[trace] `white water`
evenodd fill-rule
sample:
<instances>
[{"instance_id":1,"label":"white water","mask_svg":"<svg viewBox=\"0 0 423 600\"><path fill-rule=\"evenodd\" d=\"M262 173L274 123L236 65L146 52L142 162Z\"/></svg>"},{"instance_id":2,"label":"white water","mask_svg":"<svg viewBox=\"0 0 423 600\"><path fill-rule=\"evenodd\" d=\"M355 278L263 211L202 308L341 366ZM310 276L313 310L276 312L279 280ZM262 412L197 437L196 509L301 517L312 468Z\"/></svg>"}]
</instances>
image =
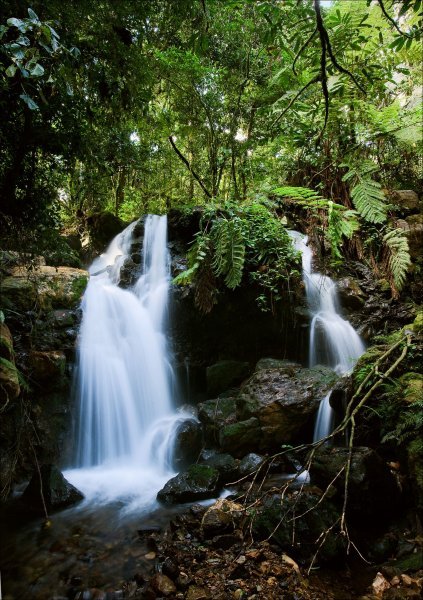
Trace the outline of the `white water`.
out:
<instances>
[{"instance_id":1,"label":"white water","mask_svg":"<svg viewBox=\"0 0 423 600\"><path fill-rule=\"evenodd\" d=\"M312 269L312 251L308 244L308 237L298 232L290 231L296 249L301 252L302 257L303 279L306 291L307 301L311 315L309 346L309 363L310 367L320 364L330 366L339 376L351 372L356 362L365 350L364 344L355 330L347 320L343 319L339 312L339 301L335 282L329 277L319 273L314 273ZM330 405L330 393L321 401L316 421L313 440L317 441L327 436L333 430L334 412Z\"/></svg>"},{"instance_id":2,"label":"white water","mask_svg":"<svg viewBox=\"0 0 423 600\"><path fill-rule=\"evenodd\" d=\"M130 249L135 222L114 239L105 253L95 260L90 269L91 277L82 303L83 317L80 333L77 384L79 403L78 442L76 464L78 468L66 471L66 477L85 494L88 501L107 502L118 499L123 501L131 508L146 507L155 501L156 493L173 474L172 453L174 433L179 423L193 416L175 412L172 401L172 370L169 362L164 331L170 277L166 217L149 215L146 219L144 232L143 263L138 281L131 290L118 288L121 267Z\"/></svg>"}]
</instances>

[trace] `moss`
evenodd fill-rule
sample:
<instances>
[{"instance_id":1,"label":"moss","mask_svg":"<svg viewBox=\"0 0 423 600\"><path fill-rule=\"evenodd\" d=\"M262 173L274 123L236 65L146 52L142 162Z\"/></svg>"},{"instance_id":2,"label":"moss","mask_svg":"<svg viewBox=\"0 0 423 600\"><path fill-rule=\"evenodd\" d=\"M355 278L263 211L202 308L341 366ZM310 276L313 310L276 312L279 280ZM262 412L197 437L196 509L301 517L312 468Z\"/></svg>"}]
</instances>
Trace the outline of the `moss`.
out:
<instances>
[{"instance_id":1,"label":"moss","mask_svg":"<svg viewBox=\"0 0 423 600\"><path fill-rule=\"evenodd\" d=\"M423 333L423 310L418 310L415 318L413 324L413 329L416 334L420 334Z\"/></svg>"},{"instance_id":2,"label":"moss","mask_svg":"<svg viewBox=\"0 0 423 600\"><path fill-rule=\"evenodd\" d=\"M215 479L218 475L218 471L214 468L210 466L204 465L191 465L188 470L188 476L189 480L197 485L202 486L207 486L210 481Z\"/></svg>"},{"instance_id":3,"label":"moss","mask_svg":"<svg viewBox=\"0 0 423 600\"><path fill-rule=\"evenodd\" d=\"M74 301L77 302L82 296L85 290L88 283L88 277L84 275L82 275L72 280L71 289Z\"/></svg>"},{"instance_id":4,"label":"moss","mask_svg":"<svg viewBox=\"0 0 423 600\"><path fill-rule=\"evenodd\" d=\"M409 403L420 402L423 400L423 375L419 373L412 372L408 372L401 376L399 381L403 390L403 396L405 401Z\"/></svg>"}]
</instances>

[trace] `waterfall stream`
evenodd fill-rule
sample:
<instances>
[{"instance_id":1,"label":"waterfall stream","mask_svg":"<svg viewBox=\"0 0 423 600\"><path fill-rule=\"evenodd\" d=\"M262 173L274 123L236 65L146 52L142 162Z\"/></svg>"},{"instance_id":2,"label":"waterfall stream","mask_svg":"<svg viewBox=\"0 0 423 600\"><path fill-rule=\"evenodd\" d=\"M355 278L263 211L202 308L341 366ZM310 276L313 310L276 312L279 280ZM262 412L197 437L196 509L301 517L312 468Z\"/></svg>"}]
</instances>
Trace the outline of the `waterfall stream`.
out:
<instances>
[{"instance_id":1,"label":"waterfall stream","mask_svg":"<svg viewBox=\"0 0 423 600\"><path fill-rule=\"evenodd\" d=\"M173 437L179 423L190 416L175 411L172 399L172 370L168 356L166 338L164 333L170 277L170 261L167 246L167 218L150 215L145 220L143 246L139 276L132 289L123 289L118 286L121 268L130 252L136 223L130 225L112 241L107 251L94 261L89 270L91 275L82 303L83 316L79 339L79 355L76 387L79 404L76 468L66 472L67 478L83 492L87 498L106 501L129 498L138 506L153 501L158 490L173 475L172 464Z\"/></svg>"},{"instance_id":2,"label":"waterfall stream","mask_svg":"<svg viewBox=\"0 0 423 600\"><path fill-rule=\"evenodd\" d=\"M320 273L312 272L312 251L308 244L308 237L296 231L290 231L296 249L302 254L302 271L307 300L311 316L309 343L309 367L319 364L330 366L339 376L351 372L356 362L365 350L364 344L351 324L340 315L340 306L336 284L331 278ZM316 420L313 439L317 441L325 437L333 430L334 413L330 403L330 392L321 402Z\"/></svg>"}]
</instances>

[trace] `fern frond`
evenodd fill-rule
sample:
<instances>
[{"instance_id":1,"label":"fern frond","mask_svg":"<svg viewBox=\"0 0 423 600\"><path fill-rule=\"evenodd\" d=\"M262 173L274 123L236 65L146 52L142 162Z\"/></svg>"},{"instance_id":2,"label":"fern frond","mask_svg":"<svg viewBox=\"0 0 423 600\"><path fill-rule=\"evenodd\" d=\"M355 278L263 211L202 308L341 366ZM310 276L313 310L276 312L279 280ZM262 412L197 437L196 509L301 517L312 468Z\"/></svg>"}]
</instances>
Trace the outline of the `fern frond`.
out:
<instances>
[{"instance_id":1,"label":"fern frond","mask_svg":"<svg viewBox=\"0 0 423 600\"><path fill-rule=\"evenodd\" d=\"M351 189L351 195L354 205L359 214L367 221L371 223L382 223L386 221L387 215L387 208L386 199L379 183L367 177Z\"/></svg>"},{"instance_id":2,"label":"fern frond","mask_svg":"<svg viewBox=\"0 0 423 600\"><path fill-rule=\"evenodd\" d=\"M216 276L224 276L226 285L231 289L237 287L241 281L243 272L245 255L245 245L242 233L241 225L238 218L230 219L220 219L214 222L210 235L214 244L214 259L212 265L213 270Z\"/></svg>"},{"instance_id":3,"label":"fern frond","mask_svg":"<svg viewBox=\"0 0 423 600\"><path fill-rule=\"evenodd\" d=\"M394 295L401 290L405 282L407 273L411 262L408 243L405 231L402 229L397 228L389 231L385 235L383 240L389 252L389 255L387 264L390 276L394 285Z\"/></svg>"},{"instance_id":4,"label":"fern frond","mask_svg":"<svg viewBox=\"0 0 423 600\"><path fill-rule=\"evenodd\" d=\"M286 186L284 187L280 187L273 190L273 193L279 196L289 198L295 200L304 200L308 201L313 200L322 200L322 196L321 196L315 191L307 188L290 186Z\"/></svg>"}]
</instances>

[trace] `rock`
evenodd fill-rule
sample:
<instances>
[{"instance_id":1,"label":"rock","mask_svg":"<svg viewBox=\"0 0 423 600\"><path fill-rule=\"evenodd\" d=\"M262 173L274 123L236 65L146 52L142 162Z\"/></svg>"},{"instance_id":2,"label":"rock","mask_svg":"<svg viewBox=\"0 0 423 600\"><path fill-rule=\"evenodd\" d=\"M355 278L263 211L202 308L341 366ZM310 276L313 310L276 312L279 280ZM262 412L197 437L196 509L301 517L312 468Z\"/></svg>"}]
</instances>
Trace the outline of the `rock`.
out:
<instances>
[{"instance_id":1,"label":"rock","mask_svg":"<svg viewBox=\"0 0 423 600\"><path fill-rule=\"evenodd\" d=\"M172 580L176 580L180 574L180 570L178 565L176 561L170 557L167 557L162 564L161 569L162 567L162 573L172 579Z\"/></svg>"},{"instance_id":2,"label":"rock","mask_svg":"<svg viewBox=\"0 0 423 600\"><path fill-rule=\"evenodd\" d=\"M66 358L64 353L59 351L32 351L29 356L29 362L31 369L31 377L38 383L46 385L50 388L62 380L65 373L66 363Z\"/></svg>"},{"instance_id":3,"label":"rock","mask_svg":"<svg viewBox=\"0 0 423 600\"><path fill-rule=\"evenodd\" d=\"M150 586L159 594L165 597L168 597L176 592L176 587L172 580L167 576L160 573L156 573L150 581Z\"/></svg>"},{"instance_id":4,"label":"rock","mask_svg":"<svg viewBox=\"0 0 423 600\"><path fill-rule=\"evenodd\" d=\"M244 477L255 472L266 462L266 458L254 453L250 453L244 456L240 462L239 469L239 476Z\"/></svg>"},{"instance_id":5,"label":"rock","mask_svg":"<svg viewBox=\"0 0 423 600\"><path fill-rule=\"evenodd\" d=\"M402 375L399 379L400 387L402 391L402 395L405 402L409 404L412 404L416 402L423 402L423 375L419 373L414 372L410 372Z\"/></svg>"},{"instance_id":6,"label":"rock","mask_svg":"<svg viewBox=\"0 0 423 600\"><path fill-rule=\"evenodd\" d=\"M0 321L0 400L2 404L15 399L20 395L20 387L18 371L15 365L13 343L13 339L9 329L6 324Z\"/></svg>"},{"instance_id":7,"label":"rock","mask_svg":"<svg viewBox=\"0 0 423 600\"><path fill-rule=\"evenodd\" d=\"M400 493L395 480L387 466L374 450L366 447L355 447L353 451L349 477L347 514L351 517L357 519L362 526L367 518L372 524L390 517L394 515L400 500ZM347 447L322 447L316 451L309 471L312 484L316 484L323 489L334 479L337 474L347 463L349 451ZM337 490L339 499L343 499L345 480L344 473L333 482L333 486ZM363 503L363 497L367 499Z\"/></svg>"},{"instance_id":8,"label":"rock","mask_svg":"<svg viewBox=\"0 0 423 600\"><path fill-rule=\"evenodd\" d=\"M409 214L415 212L419 212L420 207L419 198L418 194L414 191L410 190L393 190L395 191L390 191L389 196L392 201L396 205L396 212L403 215Z\"/></svg>"},{"instance_id":9,"label":"rock","mask_svg":"<svg viewBox=\"0 0 423 600\"><path fill-rule=\"evenodd\" d=\"M229 531L233 531L240 520L244 512L242 505L236 503L226 499L219 499L211 506L207 510L202 518L201 527L205 538L210 538L217 534L221 534Z\"/></svg>"},{"instance_id":10,"label":"rock","mask_svg":"<svg viewBox=\"0 0 423 600\"><path fill-rule=\"evenodd\" d=\"M238 476L239 460L236 459L229 454L222 454L208 451L204 451L200 458L200 463L205 464L214 468L219 472L219 480L222 485L235 480Z\"/></svg>"},{"instance_id":11,"label":"rock","mask_svg":"<svg viewBox=\"0 0 423 600\"><path fill-rule=\"evenodd\" d=\"M203 443L202 436L202 429L200 423L193 419L185 421L179 425L175 434L174 459L174 469L179 471L186 468L191 464L197 461L201 451Z\"/></svg>"},{"instance_id":12,"label":"rock","mask_svg":"<svg viewBox=\"0 0 423 600\"><path fill-rule=\"evenodd\" d=\"M269 495L257 509L257 513L252 521L252 529L255 539L266 539L270 536L272 540L291 556L309 560L315 553L319 544L319 536L335 523L339 516L339 510L327 499L321 500L321 492L304 489L300 492L283 496L277 494ZM334 561L340 558L344 552L344 540L333 531L328 533L325 543L319 550L318 560L322 562ZM295 536L292 535L295 526Z\"/></svg>"},{"instance_id":13,"label":"rock","mask_svg":"<svg viewBox=\"0 0 423 600\"><path fill-rule=\"evenodd\" d=\"M288 360L269 358L262 358L256 363L255 367L254 372L265 370L278 369L282 368L286 368L290 366L294 367L298 366L298 363L287 361Z\"/></svg>"},{"instance_id":14,"label":"rock","mask_svg":"<svg viewBox=\"0 0 423 600\"><path fill-rule=\"evenodd\" d=\"M219 444L219 432L226 424L233 423L236 419L236 402L234 398L229 397L227 398L219 398L215 400L209 400L198 405L198 417L203 425L205 441L210 445L214 446Z\"/></svg>"},{"instance_id":15,"label":"rock","mask_svg":"<svg viewBox=\"0 0 423 600\"><path fill-rule=\"evenodd\" d=\"M0 357L12 362L14 361L13 339L9 329L7 325L0 321Z\"/></svg>"},{"instance_id":16,"label":"rock","mask_svg":"<svg viewBox=\"0 0 423 600\"><path fill-rule=\"evenodd\" d=\"M242 448L247 452L279 449L281 444L289 443L300 437L308 427L312 427L313 420L321 400L333 386L337 377L329 367L318 366L308 369L297 364L284 361L281 367L269 369L260 369L243 385L237 398L237 416L241 422L253 418L258 419L259 431L255 432L256 438L254 445Z\"/></svg>"},{"instance_id":17,"label":"rock","mask_svg":"<svg viewBox=\"0 0 423 600\"><path fill-rule=\"evenodd\" d=\"M18 371L14 363L4 358L0 358L0 400L3 406L8 402L16 399L20 394L20 386L18 374Z\"/></svg>"},{"instance_id":18,"label":"rock","mask_svg":"<svg viewBox=\"0 0 423 600\"><path fill-rule=\"evenodd\" d=\"M213 497L219 492L219 474L217 470L205 465L191 465L188 470L179 474L168 481L162 489L157 493L157 499L165 504L173 504L199 500Z\"/></svg>"},{"instance_id":19,"label":"rock","mask_svg":"<svg viewBox=\"0 0 423 600\"><path fill-rule=\"evenodd\" d=\"M351 277L345 277L337 281L337 288L342 306L349 310L358 310L363 307L366 300L366 297L364 293L361 289L357 281Z\"/></svg>"},{"instance_id":20,"label":"rock","mask_svg":"<svg viewBox=\"0 0 423 600\"><path fill-rule=\"evenodd\" d=\"M250 371L249 363L233 360L224 360L209 366L206 371L207 397L212 399L227 390L240 384L248 375Z\"/></svg>"},{"instance_id":21,"label":"rock","mask_svg":"<svg viewBox=\"0 0 423 600\"><path fill-rule=\"evenodd\" d=\"M42 266L31 271L23 267L16 268L11 276L4 278L1 283L1 290L2 298L6 305L11 305L16 310L24 312L31 309L35 306L45 310L50 310L55 308L68 309L76 308L79 303L88 281L89 275L87 271L70 267L58 267Z\"/></svg>"},{"instance_id":22,"label":"rock","mask_svg":"<svg viewBox=\"0 0 423 600\"><path fill-rule=\"evenodd\" d=\"M402 219L396 221L395 225L405 231L407 237L411 259L416 262L421 257L423 233L423 214L414 214Z\"/></svg>"},{"instance_id":23,"label":"rock","mask_svg":"<svg viewBox=\"0 0 423 600\"><path fill-rule=\"evenodd\" d=\"M53 465L43 465L40 467L42 486L42 493L47 511L57 510L81 501L84 497L82 493L65 479L61 472ZM22 499L29 508L40 514L44 515L43 501L40 489L40 480L39 473L35 472L23 494Z\"/></svg>"},{"instance_id":24,"label":"rock","mask_svg":"<svg viewBox=\"0 0 423 600\"><path fill-rule=\"evenodd\" d=\"M207 600L211 597L210 596L209 592L204 588L197 586L193 585L191 586L190 586L186 595L186 600Z\"/></svg>"},{"instance_id":25,"label":"rock","mask_svg":"<svg viewBox=\"0 0 423 600\"><path fill-rule=\"evenodd\" d=\"M227 452L237 457L241 457L247 452L254 450L257 446L261 436L260 428L258 418L252 417L244 421L239 421L235 423L224 426L219 433L219 444L222 451Z\"/></svg>"},{"instance_id":26,"label":"rock","mask_svg":"<svg viewBox=\"0 0 423 600\"><path fill-rule=\"evenodd\" d=\"M105 211L93 214L86 219L86 224L89 232L90 244L95 250L102 252L114 237L124 229L125 225L123 221L108 211Z\"/></svg>"},{"instance_id":27,"label":"rock","mask_svg":"<svg viewBox=\"0 0 423 600\"><path fill-rule=\"evenodd\" d=\"M372 583L372 592L378 596L382 596L385 590L389 589L391 587L389 582L385 579L382 573L378 572Z\"/></svg>"}]
</instances>

